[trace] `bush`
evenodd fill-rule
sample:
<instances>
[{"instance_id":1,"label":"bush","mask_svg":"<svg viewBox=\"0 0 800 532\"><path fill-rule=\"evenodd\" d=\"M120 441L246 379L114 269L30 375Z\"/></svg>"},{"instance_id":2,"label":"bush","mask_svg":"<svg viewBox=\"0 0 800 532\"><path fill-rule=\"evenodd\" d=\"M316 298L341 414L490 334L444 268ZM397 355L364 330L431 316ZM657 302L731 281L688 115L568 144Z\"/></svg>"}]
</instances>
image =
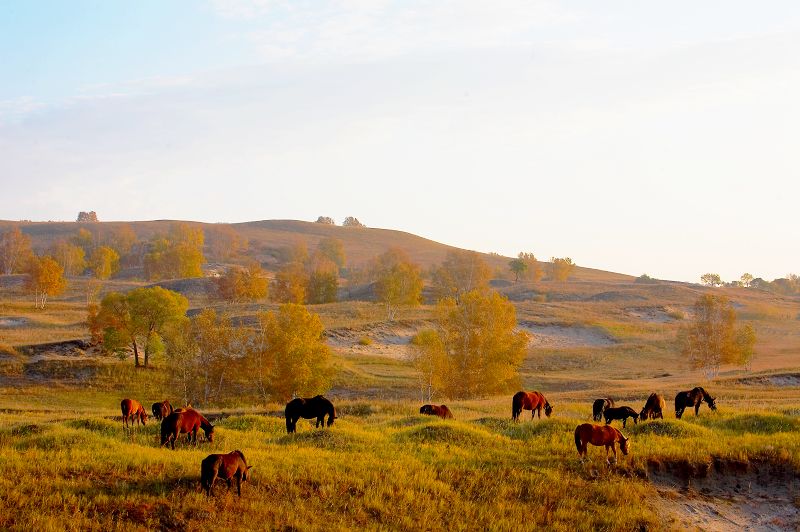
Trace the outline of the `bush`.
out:
<instances>
[{"instance_id":1,"label":"bush","mask_svg":"<svg viewBox=\"0 0 800 532\"><path fill-rule=\"evenodd\" d=\"M367 336L363 336L356 342L360 345L364 346L368 346L372 344L373 342L371 338Z\"/></svg>"}]
</instances>

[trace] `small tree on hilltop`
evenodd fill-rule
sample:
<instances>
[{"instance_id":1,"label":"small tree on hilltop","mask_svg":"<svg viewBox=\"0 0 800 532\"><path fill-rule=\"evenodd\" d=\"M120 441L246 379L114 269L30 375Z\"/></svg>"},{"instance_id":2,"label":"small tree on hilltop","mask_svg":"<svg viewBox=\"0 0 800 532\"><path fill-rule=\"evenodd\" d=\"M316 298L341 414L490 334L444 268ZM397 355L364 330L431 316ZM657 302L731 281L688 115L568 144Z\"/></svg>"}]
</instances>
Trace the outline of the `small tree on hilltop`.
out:
<instances>
[{"instance_id":1,"label":"small tree on hilltop","mask_svg":"<svg viewBox=\"0 0 800 532\"><path fill-rule=\"evenodd\" d=\"M344 219L342 226L347 227L353 227L362 228L366 227L365 225L360 222L357 218L350 216L349 216Z\"/></svg>"},{"instance_id":2,"label":"small tree on hilltop","mask_svg":"<svg viewBox=\"0 0 800 532\"><path fill-rule=\"evenodd\" d=\"M692 367L703 371L707 378L712 378L718 374L721 364L738 364L748 367L753 359L756 337L754 328L748 324L738 327L736 323L736 313L731 303L726 297L708 294L700 296L694 305L694 318L681 332L679 338L684 356L688 358Z\"/></svg>"},{"instance_id":3,"label":"small tree on hilltop","mask_svg":"<svg viewBox=\"0 0 800 532\"><path fill-rule=\"evenodd\" d=\"M86 211L80 211L77 217L76 222L98 222L98 218L95 211L84 212Z\"/></svg>"},{"instance_id":4,"label":"small tree on hilltop","mask_svg":"<svg viewBox=\"0 0 800 532\"><path fill-rule=\"evenodd\" d=\"M335 225L335 222L333 218L325 216L319 216L315 223L318 223L328 225Z\"/></svg>"},{"instance_id":5,"label":"small tree on hilltop","mask_svg":"<svg viewBox=\"0 0 800 532\"><path fill-rule=\"evenodd\" d=\"M748 288L749 288L754 278L750 273L745 273L741 276L740 280L742 284L743 287Z\"/></svg>"},{"instance_id":6,"label":"small tree on hilltop","mask_svg":"<svg viewBox=\"0 0 800 532\"><path fill-rule=\"evenodd\" d=\"M518 282L520 278L524 276L529 266L520 258L516 258L509 261L509 268L515 275L515 282Z\"/></svg>"},{"instance_id":7,"label":"small tree on hilltop","mask_svg":"<svg viewBox=\"0 0 800 532\"><path fill-rule=\"evenodd\" d=\"M711 273L706 273L701 276L701 283L706 286L715 287L721 286L723 284L721 278L719 274Z\"/></svg>"},{"instance_id":8,"label":"small tree on hilltop","mask_svg":"<svg viewBox=\"0 0 800 532\"><path fill-rule=\"evenodd\" d=\"M574 271L576 265L570 257L562 258L551 257L550 276L551 280L560 281L567 281Z\"/></svg>"}]
</instances>

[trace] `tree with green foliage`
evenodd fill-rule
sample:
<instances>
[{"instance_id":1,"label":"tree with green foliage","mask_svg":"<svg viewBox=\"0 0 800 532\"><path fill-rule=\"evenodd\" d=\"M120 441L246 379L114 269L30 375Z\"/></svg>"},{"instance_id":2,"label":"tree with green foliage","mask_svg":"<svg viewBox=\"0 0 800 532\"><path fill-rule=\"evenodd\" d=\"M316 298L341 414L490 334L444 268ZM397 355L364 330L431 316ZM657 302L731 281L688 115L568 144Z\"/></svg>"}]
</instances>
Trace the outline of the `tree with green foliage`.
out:
<instances>
[{"instance_id":1,"label":"tree with green foliage","mask_svg":"<svg viewBox=\"0 0 800 532\"><path fill-rule=\"evenodd\" d=\"M746 288L750 287L751 284L754 278L752 274L748 273L744 273L741 277L740 280L742 284L742 286Z\"/></svg>"},{"instance_id":2,"label":"tree with green foliage","mask_svg":"<svg viewBox=\"0 0 800 532\"><path fill-rule=\"evenodd\" d=\"M567 281L574 271L576 265L570 257L560 258L552 257L550 267L550 279L556 281Z\"/></svg>"},{"instance_id":3,"label":"tree with green foliage","mask_svg":"<svg viewBox=\"0 0 800 532\"><path fill-rule=\"evenodd\" d=\"M202 265L205 259L203 255L204 235L202 228L192 226L185 223L179 222L172 225L168 235L157 237L151 240L148 252L144 258L145 275L151 280L194 277L202 277Z\"/></svg>"},{"instance_id":4,"label":"tree with green foliage","mask_svg":"<svg viewBox=\"0 0 800 532\"><path fill-rule=\"evenodd\" d=\"M247 353L248 372L254 379L259 395L265 400L284 402L298 396L311 396L323 393L329 389L332 376L330 349L325 342L323 325L318 315L310 312L302 305L289 303L283 305L276 311L266 311L258 315L258 329Z\"/></svg>"},{"instance_id":5,"label":"tree with green foliage","mask_svg":"<svg viewBox=\"0 0 800 532\"><path fill-rule=\"evenodd\" d=\"M528 264L520 258L516 258L509 261L509 269L514 273L515 277L515 282L519 282L520 278L524 277L524 276L528 269Z\"/></svg>"},{"instance_id":6,"label":"tree with green foliage","mask_svg":"<svg viewBox=\"0 0 800 532\"><path fill-rule=\"evenodd\" d=\"M103 337L103 348L110 352L120 352L130 345L134 355L135 366L140 368L140 346L144 351L144 367L148 367L151 356L162 353L164 347L162 335L165 330L186 319L185 315L188 308L188 300L178 293L156 286L145 288L139 288L126 294L111 292L104 297L96 313L89 318L90 329L101 330Z\"/></svg>"},{"instance_id":7,"label":"tree with green foliage","mask_svg":"<svg viewBox=\"0 0 800 532\"><path fill-rule=\"evenodd\" d=\"M490 269L479 253L472 251L450 250L447 254L445 259L439 267L434 267L431 273L433 287L438 299L451 298L458 302L463 294L475 290L486 290L492 273Z\"/></svg>"},{"instance_id":8,"label":"tree with green foliage","mask_svg":"<svg viewBox=\"0 0 800 532\"><path fill-rule=\"evenodd\" d=\"M679 334L679 340L683 355L687 357L692 367L703 371L708 379L718 375L721 364L735 364L749 366L753 358L756 339L755 331L751 325L737 326L737 315L728 297L706 294L699 297L694 306L693 318Z\"/></svg>"},{"instance_id":9,"label":"tree with green foliage","mask_svg":"<svg viewBox=\"0 0 800 532\"><path fill-rule=\"evenodd\" d=\"M66 288L66 281L63 268L51 256L45 256L40 258L35 257L29 261L28 277L25 284L26 290L34 296L35 309L44 309L49 297L60 295Z\"/></svg>"},{"instance_id":10,"label":"tree with green foliage","mask_svg":"<svg viewBox=\"0 0 800 532\"><path fill-rule=\"evenodd\" d=\"M701 276L701 283L706 286L715 287L721 286L723 283L719 274L711 273L706 273Z\"/></svg>"},{"instance_id":11,"label":"tree with green foliage","mask_svg":"<svg viewBox=\"0 0 800 532\"><path fill-rule=\"evenodd\" d=\"M422 292L423 284L418 266L412 262L406 253L398 248L391 248L374 259L371 269L371 273L374 280L375 293L379 301L385 305L387 313L387 319L393 320L399 306L418 306L422 299Z\"/></svg>"},{"instance_id":12,"label":"tree with green foliage","mask_svg":"<svg viewBox=\"0 0 800 532\"><path fill-rule=\"evenodd\" d=\"M88 266L94 278L101 280L106 280L118 272L120 265L120 256L115 250L107 246L100 246L93 251L88 263Z\"/></svg>"},{"instance_id":13,"label":"tree with green foliage","mask_svg":"<svg viewBox=\"0 0 800 532\"><path fill-rule=\"evenodd\" d=\"M528 341L527 333L517 330L515 308L507 299L494 291L481 291L475 290L463 294L460 303L449 297L437 303L436 316L436 328L419 334L413 342L412 361L417 369L427 373L424 380L429 380L429 389L454 399L472 398L511 391L519 387L519 370L524 358Z\"/></svg>"}]
</instances>

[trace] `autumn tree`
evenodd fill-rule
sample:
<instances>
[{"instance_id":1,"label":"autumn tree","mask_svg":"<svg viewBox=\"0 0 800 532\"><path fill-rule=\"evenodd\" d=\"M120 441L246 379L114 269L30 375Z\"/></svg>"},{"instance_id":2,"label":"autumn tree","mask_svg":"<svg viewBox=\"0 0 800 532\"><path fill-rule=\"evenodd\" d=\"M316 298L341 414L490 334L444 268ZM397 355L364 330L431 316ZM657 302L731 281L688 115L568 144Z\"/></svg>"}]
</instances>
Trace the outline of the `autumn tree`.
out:
<instances>
[{"instance_id":1,"label":"autumn tree","mask_svg":"<svg viewBox=\"0 0 800 532\"><path fill-rule=\"evenodd\" d=\"M150 243L149 250L144 259L145 275L152 280L171 278L198 277L202 276L202 264L205 260L202 252L204 243L204 234L202 228L180 222L172 225L168 235L154 238Z\"/></svg>"},{"instance_id":2,"label":"autumn tree","mask_svg":"<svg viewBox=\"0 0 800 532\"><path fill-rule=\"evenodd\" d=\"M706 286L715 287L721 286L723 284L721 278L719 274L711 273L706 273L701 276L701 283Z\"/></svg>"},{"instance_id":3,"label":"autumn tree","mask_svg":"<svg viewBox=\"0 0 800 532\"><path fill-rule=\"evenodd\" d=\"M699 297L694 306L693 318L679 334L683 354L687 357L692 367L703 371L708 379L718 375L721 364L735 364L748 366L754 355L755 331L751 325L737 326L737 315L728 297L706 294Z\"/></svg>"},{"instance_id":4,"label":"autumn tree","mask_svg":"<svg viewBox=\"0 0 800 532\"><path fill-rule=\"evenodd\" d=\"M280 303L293 303L302 304L306 298L306 290L308 283L305 267L301 262L290 262L282 267L275 275L270 293L273 300Z\"/></svg>"},{"instance_id":5,"label":"autumn tree","mask_svg":"<svg viewBox=\"0 0 800 532\"><path fill-rule=\"evenodd\" d=\"M209 254L214 260L221 261L227 261L240 255L246 251L248 246L247 240L237 231L231 225L225 224L212 226L206 233L206 241Z\"/></svg>"},{"instance_id":6,"label":"autumn tree","mask_svg":"<svg viewBox=\"0 0 800 532\"><path fill-rule=\"evenodd\" d=\"M405 252L398 248L391 248L374 259L371 268L371 274L374 281L375 294L379 301L385 305L387 313L387 319L393 320L399 306L415 306L420 304L422 297L422 290L423 286L419 267L413 263Z\"/></svg>"},{"instance_id":7,"label":"autumn tree","mask_svg":"<svg viewBox=\"0 0 800 532\"><path fill-rule=\"evenodd\" d=\"M0 234L0 273L8 275L25 271L28 266L28 261L32 259L33 255L30 238L27 234L23 233L17 225Z\"/></svg>"},{"instance_id":8,"label":"autumn tree","mask_svg":"<svg viewBox=\"0 0 800 532\"><path fill-rule=\"evenodd\" d=\"M347 216L344 220L342 224L345 227L353 227L362 228L367 227L356 218L351 216Z\"/></svg>"},{"instance_id":9,"label":"autumn tree","mask_svg":"<svg viewBox=\"0 0 800 532\"><path fill-rule=\"evenodd\" d=\"M343 243L340 239L333 237L327 237L320 240L317 247L317 251L335 264L340 270L345 267L346 261L346 255L344 249Z\"/></svg>"},{"instance_id":10,"label":"autumn tree","mask_svg":"<svg viewBox=\"0 0 800 532\"><path fill-rule=\"evenodd\" d=\"M751 284L754 278L750 273L745 273L741 276L740 280L742 284L742 286L748 288Z\"/></svg>"},{"instance_id":11,"label":"autumn tree","mask_svg":"<svg viewBox=\"0 0 800 532\"><path fill-rule=\"evenodd\" d=\"M327 257L317 251L311 258L306 266L307 270L307 279L306 302L310 304L317 304L335 302L337 298L338 289L339 269L335 263Z\"/></svg>"},{"instance_id":12,"label":"autumn tree","mask_svg":"<svg viewBox=\"0 0 800 532\"><path fill-rule=\"evenodd\" d=\"M566 282L573 273L576 266L570 257L560 258L552 257L550 267L550 276L551 280Z\"/></svg>"},{"instance_id":13,"label":"autumn tree","mask_svg":"<svg viewBox=\"0 0 800 532\"><path fill-rule=\"evenodd\" d=\"M319 216L316 221L316 223L318 223L328 225L335 225L335 222L333 218L325 216Z\"/></svg>"},{"instance_id":14,"label":"autumn tree","mask_svg":"<svg viewBox=\"0 0 800 532\"><path fill-rule=\"evenodd\" d=\"M283 305L276 311L261 312L258 316L258 329L250 345L247 355L249 374L253 376L259 395L265 400L284 402L296 396L311 396L323 393L330 387L332 372L330 364L330 350L326 343L323 335L324 329L319 316L310 312L301 305L289 303Z\"/></svg>"},{"instance_id":15,"label":"autumn tree","mask_svg":"<svg viewBox=\"0 0 800 532\"><path fill-rule=\"evenodd\" d=\"M40 258L35 257L29 261L28 279L26 281L25 286L26 290L34 296L35 308L40 309L44 309L46 305L48 298L59 295L66 289L66 280L64 276L64 269L51 257L45 256Z\"/></svg>"},{"instance_id":16,"label":"autumn tree","mask_svg":"<svg viewBox=\"0 0 800 532\"><path fill-rule=\"evenodd\" d=\"M471 398L512 391L519 386L519 370L525 355L528 338L527 334L516 329L516 315L514 307L508 300L494 291L483 291L473 290L462 295L461 301L457 303L453 298L447 298L437 303L436 316L436 328L417 336L412 347L412 362L419 371L428 371L431 394L437 392L454 399Z\"/></svg>"},{"instance_id":17,"label":"autumn tree","mask_svg":"<svg viewBox=\"0 0 800 532\"><path fill-rule=\"evenodd\" d=\"M448 252L442 264L433 268L431 274L433 286L437 296L440 299L449 297L458 302L463 294L475 290L483 290L487 288L491 275L490 269L478 252L453 250Z\"/></svg>"},{"instance_id":18,"label":"autumn tree","mask_svg":"<svg viewBox=\"0 0 800 532\"><path fill-rule=\"evenodd\" d=\"M544 274L541 263L537 259L533 253L525 252L519 252L517 259L522 261L527 267L524 273L524 278L536 282L541 280Z\"/></svg>"},{"instance_id":19,"label":"autumn tree","mask_svg":"<svg viewBox=\"0 0 800 532\"><path fill-rule=\"evenodd\" d=\"M231 303L238 303L248 301L255 301L267 297L269 283L266 273L257 262L251 261L246 267L236 266L231 267L222 275L216 279L216 287L219 297Z\"/></svg>"},{"instance_id":20,"label":"autumn tree","mask_svg":"<svg viewBox=\"0 0 800 532\"><path fill-rule=\"evenodd\" d=\"M143 366L148 368L150 356L162 353L164 349L162 333L184 319L188 306L188 300L181 294L157 286L137 289L125 294L114 292L107 294L102 300L96 315L91 317L90 325L103 331L103 346L106 351L119 352L130 346L134 354L135 367L140 367L140 346L144 352Z\"/></svg>"},{"instance_id":21,"label":"autumn tree","mask_svg":"<svg viewBox=\"0 0 800 532\"><path fill-rule=\"evenodd\" d=\"M97 244L98 241L96 233L85 228L80 228L70 239L70 243L83 249L86 254L90 254L93 249Z\"/></svg>"},{"instance_id":22,"label":"autumn tree","mask_svg":"<svg viewBox=\"0 0 800 532\"><path fill-rule=\"evenodd\" d=\"M95 279L102 280L106 280L118 272L120 267L120 256L115 250L107 246L100 246L93 251L88 262L88 267Z\"/></svg>"},{"instance_id":23,"label":"autumn tree","mask_svg":"<svg viewBox=\"0 0 800 532\"><path fill-rule=\"evenodd\" d=\"M49 253L62 268L66 276L76 276L81 274L86 268L86 255L83 248L72 243L63 240L59 240L50 245Z\"/></svg>"}]
</instances>

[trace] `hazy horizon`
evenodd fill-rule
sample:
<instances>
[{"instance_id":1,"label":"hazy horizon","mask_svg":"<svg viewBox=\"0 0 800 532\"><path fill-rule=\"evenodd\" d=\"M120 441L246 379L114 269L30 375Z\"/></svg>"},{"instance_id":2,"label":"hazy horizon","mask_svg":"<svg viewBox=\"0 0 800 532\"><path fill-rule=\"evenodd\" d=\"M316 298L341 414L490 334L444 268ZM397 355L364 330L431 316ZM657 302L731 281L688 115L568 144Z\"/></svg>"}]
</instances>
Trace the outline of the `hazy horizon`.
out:
<instances>
[{"instance_id":1,"label":"hazy horizon","mask_svg":"<svg viewBox=\"0 0 800 532\"><path fill-rule=\"evenodd\" d=\"M800 270L800 250L792 237L800 183L794 139L800 111L795 101L800 85L800 5L790 2L676 2L660 6L629 1L603 6L590 2L406 2L218 0L200 3L147 1L132 5L44 2L6 3L0 15L0 181L4 195L0 219L74 220L79 210L95 210L101 221L167 219L233 223L269 219L359 218L366 226L402 230L449 245L512 256L528 250L543 260L567 255L582 266L630 274L694 282L707 271L732 281L745 272L770 280Z\"/></svg>"}]
</instances>

